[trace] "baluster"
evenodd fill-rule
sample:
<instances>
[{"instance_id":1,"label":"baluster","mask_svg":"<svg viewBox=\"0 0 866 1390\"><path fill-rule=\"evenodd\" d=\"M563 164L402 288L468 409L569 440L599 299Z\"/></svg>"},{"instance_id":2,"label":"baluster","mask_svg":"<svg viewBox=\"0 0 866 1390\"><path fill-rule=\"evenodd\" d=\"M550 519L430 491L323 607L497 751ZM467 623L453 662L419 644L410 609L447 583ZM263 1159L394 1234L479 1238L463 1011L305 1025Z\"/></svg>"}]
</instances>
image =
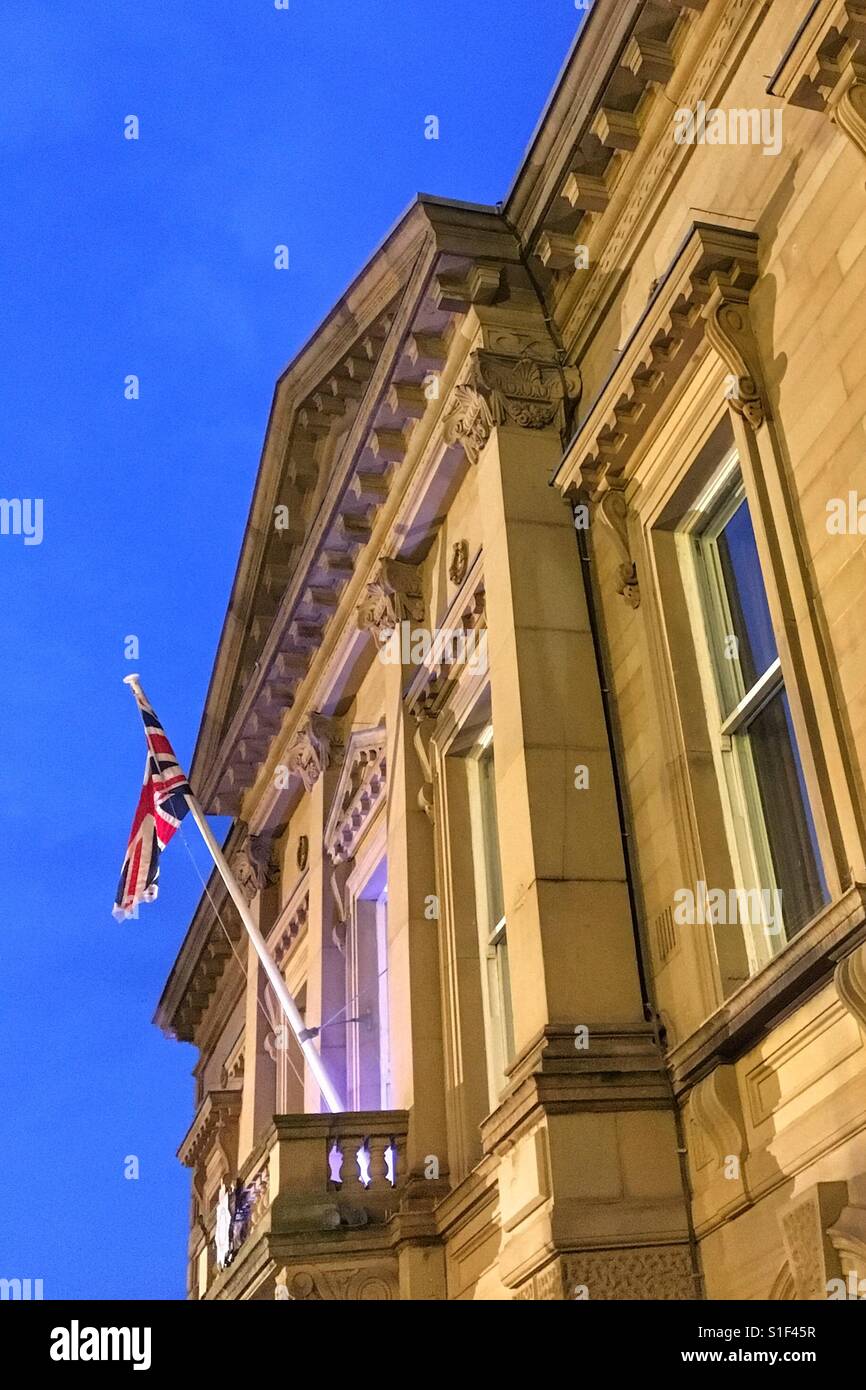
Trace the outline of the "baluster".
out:
<instances>
[{"instance_id":1,"label":"baluster","mask_svg":"<svg viewBox=\"0 0 866 1390\"><path fill-rule=\"evenodd\" d=\"M370 1160L369 1170L370 1176L370 1184L377 1192L382 1193L389 1187L387 1180L387 1168L385 1151L389 1141L388 1136L374 1135L369 1138Z\"/></svg>"},{"instance_id":2,"label":"baluster","mask_svg":"<svg viewBox=\"0 0 866 1390\"><path fill-rule=\"evenodd\" d=\"M358 1160L356 1152L360 1142L357 1136L346 1136L341 1138L340 1143L343 1160L341 1177L344 1190L352 1191L358 1180L359 1174Z\"/></svg>"}]
</instances>

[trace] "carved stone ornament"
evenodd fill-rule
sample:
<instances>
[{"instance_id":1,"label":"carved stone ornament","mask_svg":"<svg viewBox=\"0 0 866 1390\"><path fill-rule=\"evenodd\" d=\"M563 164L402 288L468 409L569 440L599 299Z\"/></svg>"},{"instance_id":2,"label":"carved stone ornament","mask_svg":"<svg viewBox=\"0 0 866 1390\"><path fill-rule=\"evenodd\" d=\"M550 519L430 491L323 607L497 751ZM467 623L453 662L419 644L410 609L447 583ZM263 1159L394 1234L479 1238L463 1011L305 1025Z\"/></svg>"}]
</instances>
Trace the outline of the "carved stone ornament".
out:
<instances>
[{"instance_id":1,"label":"carved stone ornament","mask_svg":"<svg viewBox=\"0 0 866 1390\"><path fill-rule=\"evenodd\" d=\"M333 721L316 712L310 714L297 731L286 756L286 763L291 773L299 776L306 790L310 791L322 773L331 765L332 746L336 741L335 729Z\"/></svg>"},{"instance_id":2,"label":"carved stone ornament","mask_svg":"<svg viewBox=\"0 0 866 1390\"><path fill-rule=\"evenodd\" d=\"M462 445L469 464L476 464L488 440L493 426L493 420L487 401L473 385L465 384L455 386L443 416L443 435L447 443Z\"/></svg>"},{"instance_id":3,"label":"carved stone ornament","mask_svg":"<svg viewBox=\"0 0 866 1390\"><path fill-rule=\"evenodd\" d=\"M837 994L846 1009L855 1019L862 1030L866 1033L866 944L862 944L841 960L836 967L834 975L834 982Z\"/></svg>"},{"instance_id":4,"label":"carved stone ornament","mask_svg":"<svg viewBox=\"0 0 866 1390\"><path fill-rule=\"evenodd\" d=\"M494 425L515 424L528 429L543 429L553 424L567 400L579 401L582 388L580 372L576 367L562 368L556 363L522 354L496 353L479 349L472 354L469 373L465 382L454 389L443 419L444 436L449 443L461 442L470 464L477 461Z\"/></svg>"},{"instance_id":5,"label":"carved stone ornament","mask_svg":"<svg viewBox=\"0 0 866 1390\"><path fill-rule=\"evenodd\" d=\"M765 422L767 412L758 383L758 367L751 364L757 357L749 316L748 293L724 281L723 277L713 276L711 295L703 310L708 340L727 367L734 385L728 396L732 408L757 432Z\"/></svg>"},{"instance_id":6,"label":"carved stone ornament","mask_svg":"<svg viewBox=\"0 0 866 1390\"><path fill-rule=\"evenodd\" d=\"M452 583L459 586L465 577L468 569L468 543L464 540L453 543L449 568L449 578Z\"/></svg>"},{"instance_id":7,"label":"carved stone ornament","mask_svg":"<svg viewBox=\"0 0 866 1390\"><path fill-rule=\"evenodd\" d=\"M279 866L273 851L273 841L269 835L247 835L243 843L235 852L232 858L232 867L236 878L248 902L252 901L258 892L273 886L279 877Z\"/></svg>"},{"instance_id":8,"label":"carved stone ornament","mask_svg":"<svg viewBox=\"0 0 866 1390\"><path fill-rule=\"evenodd\" d=\"M717 1165L721 1165L728 1156L744 1157L746 1149L745 1127L734 1067L730 1065L719 1065L693 1088L690 1098L692 1118L702 1131Z\"/></svg>"},{"instance_id":9,"label":"carved stone ornament","mask_svg":"<svg viewBox=\"0 0 866 1390\"><path fill-rule=\"evenodd\" d=\"M340 865L335 865L329 876L329 881L333 900L336 910L336 917L331 934L332 942L341 954L345 954L350 906L345 884L349 873L353 864L353 860L345 860Z\"/></svg>"},{"instance_id":10,"label":"carved stone ornament","mask_svg":"<svg viewBox=\"0 0 866 1390\"><path fill-rule=\"evenodd\" d=\"M622 1300L692 1300L696 1298L697 1283L687 1246L672 1246L608 1251L589 1251L560 1258L530 1279L515 1293L518 1299L557 1301L589 1296L589 1301Z\"/></svg>"},{"instance_id":11,"label":"carved stone ornament","mask_svg":"<svg viewBox=\"0 0 866 1390\"><path fill-rule=\"evenodd\" d=\"M421 622L425 614L418 567L394 558L383 558L373 578L367 585L367 591L357 610L358 628L372 630L381 644L404 621Z\"/></svg>"},{"instance_id":12,"label":"carved stone ornament","mask_svg":"<svg viewBox=\"0 0 866 1390\"><path fill-rule=\"evenodd\" d=\"M778 1218L797 1301L825 1301L828 1295L827 1284L830 1278L838 1277L840 1270L838 1255L829 1236L829 1228L836 1222L847 1203L847 1185L843 1182L817 1184L783 1211Z\"/></svg>"},{"instance_id":13,"label":"carved stone ornament","mask_svg":"<svg viewBox=\"0 0 866 1390\"><path fill-rule=\"evenodd\" d=\"M399 1298L396 1271L390 1267L363 1265L340 1269L315 1265L305 1265L282 1269L276 1276L275 1296L282 1301L390 1301Z\"/></svg>"},{"instance_id":14,"label":"carved stone ornament","mask_svg":"<svg viewBox=\"0 0 866 1390\"><path fill-rule=\"evenodd\" d=\"M636 564L631 556L627 522L628 510L626 499L621 491L612 489L604 493L598 503L597 514L608 529L613 538L621 560L618 570L617 594L622 595L628 605L635 610L640 606L641 598Z\"/></svg>"},{"instance_id":15,"label":"carved stone ornament","mask_svg":"<svg viewBox=\"0 0 866 1390\"><path fill-rule=\"evenodd\" d=\"M352 730L346 741L342 770L324 832L324 843L331 861L336 865L354 857L358 845L370 821L385 800L387 785L386 737L384 725Z\"/></svg>"},{"instance_id":16,"label":"carved stone ornament","mask_svg":"<svg viewBox=\"0 0 866 1390\"><path fill-rule=\"evenodd\" d=\"M486 394L495 424L513 423L529 429L542 429L552 424L565 400L578 401L583 387L578 368L560 368L558 364L522 355L512 356L489 352L482 349L474 354L473 363L474 385Z\"/></svg>"}]
</instances>

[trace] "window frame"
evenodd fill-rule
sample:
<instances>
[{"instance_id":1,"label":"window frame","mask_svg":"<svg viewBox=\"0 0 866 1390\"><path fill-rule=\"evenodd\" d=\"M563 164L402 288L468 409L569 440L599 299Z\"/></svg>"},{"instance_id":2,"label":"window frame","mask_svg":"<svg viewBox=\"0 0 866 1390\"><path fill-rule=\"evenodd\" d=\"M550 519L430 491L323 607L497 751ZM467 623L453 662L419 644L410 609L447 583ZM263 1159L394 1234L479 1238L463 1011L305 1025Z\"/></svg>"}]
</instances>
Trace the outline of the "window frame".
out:
<instances>
[{"instance_id":1,"label":"window frame","mask_svg":"<svg viewBox=\"0 0 866 1390\"><path fill-rule=\"evenodd\" d=\"M776 877L759 785L748 730L763 709L788 689L775 626L776 656L747 689L740 660L732 661L723 656L727 640L735 634L735 623L716 542L742 505L748 507L753 530L755 524L738 446L734 441L674 532L700 679L735 884L739 890L778 892L781 911L780 930L771 932L759 922L740 923L751 977L758 973L788 945L805 923L789 934L784 915L784 896ZM815 826L816 868L826 887L826 868L822 858L820 840ZM766 572L758 560L768 607L770 598ZM810 798L806 808L814 826L815 811ZM828 906L829 890L815 916ZM804 778L799 742L794 745Z\"/></svg>"},{"instance_id":2,"label":"window frame","mask_svg":"<svg viewBox=\"0 0 866 1390\"><path fill-rule=\"evenodd\" d=\"M492 722L488 722L464 755L468 781L469 811L479 944L479 957L482 963L481 983L485 1022L488 1090L492 1109L497 1105L507 1085L507 1067L514 1056L514 1030L507 937L507 918L502 898L501 855L495 797L495 748ZM493 847L496 855L495 874L491 872ZM500 913L492 906L496 894L499 898ZM491 847L491 836L495 837L495 845Z\"/></svg>"}]
</instances>

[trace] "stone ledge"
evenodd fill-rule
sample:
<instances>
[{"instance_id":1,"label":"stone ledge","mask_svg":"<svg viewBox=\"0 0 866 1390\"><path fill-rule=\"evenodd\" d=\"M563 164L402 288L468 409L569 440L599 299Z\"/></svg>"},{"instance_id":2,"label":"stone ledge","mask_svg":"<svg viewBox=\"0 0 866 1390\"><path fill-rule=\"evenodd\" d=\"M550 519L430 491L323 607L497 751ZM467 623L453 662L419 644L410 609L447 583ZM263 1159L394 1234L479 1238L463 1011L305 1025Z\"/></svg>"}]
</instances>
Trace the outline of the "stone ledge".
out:
<instances>
[{"instance_id":1,"label":"stone ledge","mask_svg":"<svg viewBox=\"0 0 866 1390\"><path fill-rule=\"evenodd\" d=\"M771 963L736 991L709 1019L668 1054L675 1094L682 1096L720 1063L740 1057L761 1036L832 978L838 962L866 939L866 885L856 885L839 900L831 904L810 924L802 930Z\"/></svg>"},{"instance_id":2,"label":"stone ledge","mask_svg":"<svg viewBox=\"0 0 866 1390\"><path fill-rule=\"evenodd\" d=\"M581 1110L605 1111L671 1109L671 1092L662 1057L650 1024L616 1024L589 1029L590 1047L584 1051L576 1051L574 1028L567 1025L550 1025L539 1033L510 1067L511 1091L481 1126L482 1144L487 1155L537 1117L539 1113L569 1113Z\"/></svg>"}]
</instances>

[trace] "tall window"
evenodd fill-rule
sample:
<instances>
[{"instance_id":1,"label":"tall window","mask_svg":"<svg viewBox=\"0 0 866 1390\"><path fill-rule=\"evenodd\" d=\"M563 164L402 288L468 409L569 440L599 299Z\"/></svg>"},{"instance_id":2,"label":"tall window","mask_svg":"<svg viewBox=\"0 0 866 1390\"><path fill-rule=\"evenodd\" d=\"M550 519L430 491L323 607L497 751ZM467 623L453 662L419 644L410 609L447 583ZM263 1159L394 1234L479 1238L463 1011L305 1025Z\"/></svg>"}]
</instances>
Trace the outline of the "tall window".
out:
<instances>
[{"instance_id":1,"label":"tall window","mask_svg":"<svg viewBox=\"0 0 866 1390\"><path fill-rule=\"evenodd\" d=\"M514 1044L507 942L495 793L493 730L488 724L467 756L470 785L470 812L477 915L482 966L482 989L485 1013L489 1085L491 1105L496 1105L506 1080L506 1068L513 1056Z\"/></svg>"},{"instance_id":2,"label":"tall window","mask_svg":"<svg viewBox=\"0 0 866 1390\"><path fill-rule=\"evenodd\" d=\"M304 1113L304 1059L302 1050L273 993L272 987L267 985L268 1013L274 1023L274 1032L269 1050L275 1059L276 1071L276 1090L275 1103L276 1113L283 1114ZM303 1019L306 1011L306 984L296 996L296 1003Z\"/></svg>"},{"instance_id":3,"label":"tall window","mask_svg":"<svg viewBox=\"0 0 866 1390\"><path fill-rule=\"evenodd\" d=\"M692 605L711 674L707 692L711 720L716 726L717 755L727 799L734 862L741 892L737 901L740 921L745 928L751 970L757 970L815 915L829 897L766 594L749 507L735 456L732 452L699 501L690 518L685 544L697 583L697 602Z\"/></svg>"},{"instance_id":4,"label":"tall window","mask_svg":"<svg viewBox=\"0 0 866 1390\"><path fill-rule=\"evenodd\" d=\"M371 1110L390 1108L392 1099L389 1019L388 1013L387 863L384 857L354 893L347 964L347 1006L349 1099L352 1109Z\"/></svg>"}]
</instances>

